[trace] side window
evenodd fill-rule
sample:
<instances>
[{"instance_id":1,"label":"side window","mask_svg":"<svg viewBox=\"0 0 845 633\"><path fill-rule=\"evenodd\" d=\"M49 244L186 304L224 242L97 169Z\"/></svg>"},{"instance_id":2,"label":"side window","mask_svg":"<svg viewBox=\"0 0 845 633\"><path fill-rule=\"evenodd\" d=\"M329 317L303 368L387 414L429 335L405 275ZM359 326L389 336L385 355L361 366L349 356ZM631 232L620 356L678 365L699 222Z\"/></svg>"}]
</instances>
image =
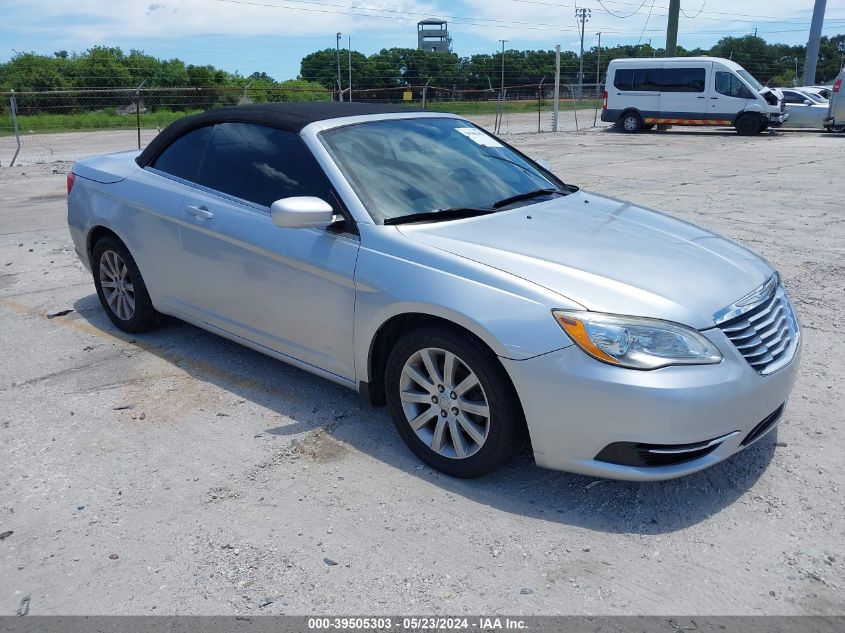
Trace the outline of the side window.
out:
<instances>
[{"instance_id":1,"label":"side window","mask_svg":"<svg viewBox=\"0 0 845 633\"><path fill-rule=\"evenodd\" d=\"M297 134L256 124L236 123L220 123L215 125L207 153L197 178L198 183L215 190L264 206L269 206L277 199L294 196L317 196L331 204L333 200L330 184L316 160Z\"/></svg>"},{"instance_id":2,"label":"side window","mask_svg":"<svg viewBox=\"0 0 845 633\"><path fill-rule=\"evenodd\" d=\"M203 160L212 132L212 126L206 126L192 131L180 137L166 148L158 157L152 165L156 169L171 175L191 181L196 181L197 172Z\"/></svg>"},{"instance_id":3,"label":"side window","mask_svg":"<svg viewBox=\"0 0 845 633\"><path fill-rule=\"evenodd\" d=\"M803 106L805 100L809 99L809 98L799 93L792 91L784 91L784 102L788 104L802 104Z\"/></svg>"},{"instance_id":4,"label":"side window","mask_svg":"<svg viewBox=\"0 0 845 633\"><path fill-rule=\"evenodd\" d=\"M744 85L740 79L733 74L728 72L718 71L715 74L715 89L717 93L732 97L743 98L753 98L753 95L748 88Z\"/></svg>"},{"instance_id":5,"label":"side window","mask_svg":"<svg viewBox=\"0 0 845 633\"><path fill-rule=\"evenodd\" d=\"M614 76L614 86L618 89L624 91L628 91L632 90L634 71L633 69L617 69Z\"/></svg>"},{"instance_id":6,"label":"side window","mask_svg":"<svg viewBox=\"0 0 845 633\"><path fill-rule=\"evenodd\" d=\"M661 91L670 92L704 92L706 75L705 68L687 68L667 67L662 69L661 82Z\"/></svg>"},{"instance_id":7,"label":"side window","mask_svg":"<svg viewBox=\"0 0 845 633\"><path fill-rule=\"evenodd\" d=\"M615 74L614 79L614 86L618 89L624 91L659 91L660 79L660 68L638 68L636 69L618 69Z\"/></svg>"},{"instance_id":8,"label":"side window","mask_svg":"<svg viewBox=\"0 0 845 633\"><path fill-rule=\"evenodd\" d=\"M642 69L637 69L634 74L633 86L633 90L638 91L647 91L656 92L660 90L660 82L661 70L657 68L646 68Z\"/></svg>"}]
</instances>

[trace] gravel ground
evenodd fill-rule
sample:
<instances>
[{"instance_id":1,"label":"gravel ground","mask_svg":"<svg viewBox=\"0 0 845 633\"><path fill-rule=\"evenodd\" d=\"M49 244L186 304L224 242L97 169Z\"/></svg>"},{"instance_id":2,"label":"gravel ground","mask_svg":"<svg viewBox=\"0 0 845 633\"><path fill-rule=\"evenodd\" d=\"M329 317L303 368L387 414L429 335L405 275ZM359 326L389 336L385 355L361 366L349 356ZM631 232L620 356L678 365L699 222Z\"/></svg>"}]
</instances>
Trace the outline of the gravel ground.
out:
<instances>
[{"instance_id":1,"label":"gravel ground","mask_svg":"<svg viewBox=\"0 0 845 633\"><path fill-rule=\"evenodd\" d=\"M615 482L538 469L527 455L487 478L471 481L452 480L421 465L402 444L383 410L366 407L356 394L173 319L153 333L132 337L116 331L99 308L90 276L75 259L65 224L64 175L69 163L0 169L0 530L0 614L12 614L29 594L32 614L512 613L517 614L845 614L845 535L843 406L845 339L845 258L841 178L845 170L845 135L801 133L741 138L732 133L691 131L630 135L598 131L513 137L510 141L535 158L547 158L566 181L663 209L744 242L768 258L782 273L803 324L805 347L801 374L779 430L730 460L697 475L662 483Z\"/></svg>"}]
</instances>

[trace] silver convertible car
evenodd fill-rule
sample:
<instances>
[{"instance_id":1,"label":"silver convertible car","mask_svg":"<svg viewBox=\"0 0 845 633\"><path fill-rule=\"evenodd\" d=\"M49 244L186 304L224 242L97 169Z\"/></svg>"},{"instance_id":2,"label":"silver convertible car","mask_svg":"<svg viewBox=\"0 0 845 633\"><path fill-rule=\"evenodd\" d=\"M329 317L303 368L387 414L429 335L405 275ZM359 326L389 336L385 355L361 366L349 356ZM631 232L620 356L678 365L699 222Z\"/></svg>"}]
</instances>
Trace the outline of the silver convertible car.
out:
<instances>
[{"instance_id":1,"label":"silver convertible car","mask_svg":"<svg viewBox=\"0 0 845 633\"><path fill-rule=\"evenodd\" d=\"M777 424L798 371L800 338L797 320L777 273L767 262L739 244L665 214L581 190L459 116L368 104L319 103L251 105L213 110L179 120L160 133L145 150L79 160L68 175L68 223L79 259L92 271L98 297L112 323L130 333L153 328L166 313L363 393L373 405L387 405L400 436L421 461L457 478L479 476L507 462L529 442L537 465L620 480L654 480L682 476L719 462L761 438Z\"/></svg>"}]
</instances>

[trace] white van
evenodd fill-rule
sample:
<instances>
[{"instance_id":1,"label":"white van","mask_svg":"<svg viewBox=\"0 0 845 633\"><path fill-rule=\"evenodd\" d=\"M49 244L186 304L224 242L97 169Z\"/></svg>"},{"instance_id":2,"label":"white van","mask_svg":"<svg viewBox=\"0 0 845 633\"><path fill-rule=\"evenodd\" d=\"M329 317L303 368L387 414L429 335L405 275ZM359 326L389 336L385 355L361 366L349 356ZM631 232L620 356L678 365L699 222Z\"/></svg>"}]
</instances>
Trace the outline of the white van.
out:
<instances>
[{"instance_id":1,"label":"white van","mask_svg":"<svg viewBox=\"0 0 845 633\"><path fill-rule=\"evenodd\" d=\"M828 107L828 113L823 122L826 129L833 132L845 132L845 86L842 85L845 80L845 68L836 77L830 97Z\"/></svg>"},{"instance_id":2,"label":"white van","mask_svg":"<svg viewBox=\"0 0 845 633\"><path fill-rule=\"evenodd\" d=\"M673 58L652 58L614 59L609 64L601 121L614 123L627 133L651 128L656 124L734 126L740 135L756 135L769 127L782 125L790 115L785 111L783 96L778 90L764 87L747 71L739 65L727 59L710 57L677 57Z\"/></svg>"}]
</instances>

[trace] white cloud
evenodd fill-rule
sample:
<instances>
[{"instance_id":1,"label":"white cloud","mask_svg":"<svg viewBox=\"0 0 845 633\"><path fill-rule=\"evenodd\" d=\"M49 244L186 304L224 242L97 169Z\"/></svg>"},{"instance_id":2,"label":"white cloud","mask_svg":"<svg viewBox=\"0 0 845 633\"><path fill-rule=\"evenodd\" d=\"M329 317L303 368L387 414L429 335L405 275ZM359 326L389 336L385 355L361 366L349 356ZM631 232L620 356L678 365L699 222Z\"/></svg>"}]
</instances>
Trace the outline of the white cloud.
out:
<instances>
[{"instance_id":1,"label":"white cloud","mask_svg":"<svg viewBox=\"0 0 845 633\"><path fill-rule=\"evenodd\" d=\"M290 0L239 0L235 2L216 0L140 0L136 1L68 0L12 0L5 3L5 19L18 30L28 30L34 33L55 32L57 37L94 43L112 42L125 37L159 39L205 35L247 36L254 35L274 35L282 37L324 36L337 31L354 34L363 30L394 30L413 28L413 24L425 14L437 15L436 4L414 0L378 1L325 0L319 3ZM385 17L365 17L374 13Z\"/></svg>"}]
</instances>

